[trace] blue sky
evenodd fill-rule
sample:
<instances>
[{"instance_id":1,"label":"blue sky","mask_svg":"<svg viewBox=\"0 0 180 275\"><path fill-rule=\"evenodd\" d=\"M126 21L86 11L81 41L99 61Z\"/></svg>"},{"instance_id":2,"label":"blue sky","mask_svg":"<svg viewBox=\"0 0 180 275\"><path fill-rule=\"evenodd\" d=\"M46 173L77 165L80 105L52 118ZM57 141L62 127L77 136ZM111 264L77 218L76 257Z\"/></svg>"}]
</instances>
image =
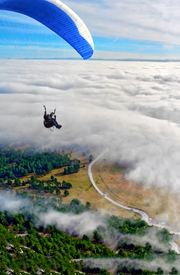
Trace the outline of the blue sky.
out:
<instances>
[{"instance_id":1,"label":"blue sky","mask_svg":"<svg viewBox=\"0 0 180 275\"><path fill-rule=\"evenodd\" d=\"M95 1L89 0L64 0L63 2L75 11L82 19L88 27L94 40L95 48L95 52L93 58L108 58L112 59L121 58L163 59L180 59L180 17L179 19L180 4L178 1L160 0L155 1L137 0L116 0L112 1L108 0ZM79 55L64 41L51 31L34 20L25 16L16 13L4 11L0 11L0 58L58 58L79 57Z\"/></svg>"}]
</instances>

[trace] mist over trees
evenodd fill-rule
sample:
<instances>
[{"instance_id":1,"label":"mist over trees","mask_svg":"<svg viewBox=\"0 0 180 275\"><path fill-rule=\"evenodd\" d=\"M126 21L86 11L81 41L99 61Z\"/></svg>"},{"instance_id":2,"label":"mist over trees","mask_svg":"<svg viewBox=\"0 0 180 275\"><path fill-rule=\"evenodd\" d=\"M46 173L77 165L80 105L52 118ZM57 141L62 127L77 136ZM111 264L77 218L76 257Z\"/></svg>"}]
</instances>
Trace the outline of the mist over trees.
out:
<instances>
[{"instance_id":1,"label":"mist over trees","mask_svg":"<svg viewBox=\"0 0 180 275\"><path fill-rule=\"evenodd\" d=\"M4 270L12 269L15 274L24 274L23 271L32 274L37 274L38 269L42 270L47 274L56 274L52 271L64 274L81 274L82 271L86 274L110 274L108 270L103 266L103 259L107 259L111 259L112 263L116 260L116 274L177 274L176 262L180 259L178 254L170 250L166 252L159 248L155 247L148 242L143 245L139 245L132 242L133 236L140 237L146 236L152 229L145 221L130 219L125 219L115 216L105 215L105 221L104 225L100 226L89 235L84 234L80 235L76 228L76 223L71 224L72 230L67 226L66 230L59 228L50 221L46 224L39 220L38 214L49 212L49 208L54 209L58 213L75 214L78 222L78 216L83 213L87 215L92 212L90 203L88 202L84 205L77 199L73 199L70 204L64 204L56 199L38 196L34 197L27 194L26 199L23 194L12 197L16 200L22 200L22 206L14 212L5 210L0 212L0 245L1 249L0 258L0 268L1 274L5 274ZM154 261L159 262L163 261L171 267L169 273L166 273L162 266L150 268L138 264L137 260L141 260L152 263ZM172 240L173 236L164 230L156 229L155 235L159 243ZM102 259L102 264L92 263L93 259ZM7 195L5 199L11 203L12 195ZM116 244L113 249L108 247L107 242L111 248L116 241ZM117 238L124 236L117 243ZM129 259L133 262L130 265ZM28 199L30 204L26 204ZM111 264L108 269L111 268Z\"/></svg>"},{"instance_id":2,"label":"mist over trees","mask_svg":"<svg viewBox=\"0 0 180 275\"><path fill-rule=\"evenodd\" d=\"M60 181L50 173L53 169L60 168L64 168L61 174L78 173L80 166L80 161L77 159L72 159L70 153L60 152L45 152L39 153L31 149L19 150L1 148L0 153L0 189L8 191L0 196L0 273L5 274L8 272L14 274L45 274L49 275L60 274L101 274L108 275L112 269L118 274L147 274L151 275L158 274L178 274L177 262L180 260L180 256L173 251L167 248L167 244L174 240L174 236L169 233L166 229L157 229L152 228L145 222L141 220L125 219L116 216L106 215L102 216L102 214L93 212L90 201L83 203L77 198L73 198L68 205L63 203L63 197L69 196L69 190L73 187L71 183L64 180ZM156 245L149 240L142 242L139 241L150 234L156 241ZM109 259L111 263L107 267L104 263L104 259ZM91 154L88 159L90 163L94 159ZM18 187L22 188L26 187L25 191L19 191ZM40 175L46 175L46 180L40 177ZM27 176L26 181L22 180L22 176ZM163 262L165 265L158 265L157 262ZM153 264L149 268L148 262ZM97 263L98 258L101 262ZM85 229L87 233L83 232Z\"/></svg>"}]
</instances>

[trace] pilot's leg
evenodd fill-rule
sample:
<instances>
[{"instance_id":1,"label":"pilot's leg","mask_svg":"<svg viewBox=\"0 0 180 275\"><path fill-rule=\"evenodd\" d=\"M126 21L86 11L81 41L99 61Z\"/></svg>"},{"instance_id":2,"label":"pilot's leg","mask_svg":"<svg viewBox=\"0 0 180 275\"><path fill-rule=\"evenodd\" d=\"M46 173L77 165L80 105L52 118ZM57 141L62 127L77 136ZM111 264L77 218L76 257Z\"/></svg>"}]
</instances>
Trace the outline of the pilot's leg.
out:
<instances>
[{"instance_id":1,"label":"pilot's leg","mask_svg":"<svg viewBox=\"0 0 180 275\"><path fill-rule=\"evenodd\" d=\"M62 127L62 126L57 123L56 118L56 116L53 120L54 126L59 129Z\"/></svg>"}]
</instances>

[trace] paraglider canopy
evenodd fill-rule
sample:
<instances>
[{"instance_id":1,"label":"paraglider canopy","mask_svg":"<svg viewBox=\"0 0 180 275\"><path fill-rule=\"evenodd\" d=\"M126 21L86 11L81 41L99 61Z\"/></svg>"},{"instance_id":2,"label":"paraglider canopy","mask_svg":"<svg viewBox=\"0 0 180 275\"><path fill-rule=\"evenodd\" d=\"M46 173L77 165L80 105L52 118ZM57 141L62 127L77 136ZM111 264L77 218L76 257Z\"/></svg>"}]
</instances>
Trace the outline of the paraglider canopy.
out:
<instances>
[{"instance_id":1,"label":"paraglider canopy","mask_svg":"<svg viewBox=\"0 0 180 275\"><path fill-rule=\"evenodd\" d=\"M83 59L89 59L93 54L94 50L94 46L92 38L90 32L86 26L76 13L72 11L69 7L64 4L59 0L0 0L0 10L4 10L11 11L23 14L32 18L38 21L50 29L66 41L81 55Z\"/></svg>"}]
</instances>

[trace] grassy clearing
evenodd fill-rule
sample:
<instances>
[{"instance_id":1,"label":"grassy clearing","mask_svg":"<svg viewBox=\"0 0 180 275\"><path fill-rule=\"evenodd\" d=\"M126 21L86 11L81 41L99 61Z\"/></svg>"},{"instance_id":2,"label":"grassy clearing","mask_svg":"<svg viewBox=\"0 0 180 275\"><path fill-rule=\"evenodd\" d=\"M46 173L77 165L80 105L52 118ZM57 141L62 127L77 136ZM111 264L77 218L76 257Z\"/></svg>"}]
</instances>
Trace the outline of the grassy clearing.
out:
<instances>
[{"instance_id":1,"label":"grassy clearing","mask_svg":"<svg viewBox=\"0 0 180 275\"><path fill-rule=\"evenodd\" d=\"M90 202L93 210L96 211L96 210L100 210L105 213L111 213L109 214L119 215L123 217L131 217L135 215L129 212L130 211L125 211L118 207L112 204L101 196L97 192L93 187L89 179L87 171L89 163L87 159L84 158L80 160L82 164L86 165L80 169L78 173L74 174L64 175L63 174L64 169L56 169L52 171L53 172L43 177L40 178L45 179L49 179L50 175L54 175L57 179L60 182L64 180L71 183L73 187L69 191L70 195L64 198L63 199L63 203L70 203L73 198L78 198L84 205L86 202ZM77 158L80 159L80 157Z\"/></svg>"},{"instance_id":2,"label":"grassy clearing","mask_svg":"<svg viewBox=\"0 0 180 275\"><path fill-rule=\"evenodd\" d=\"M145 185L135 182L127 181L125 177L126 167L120 167L117 163L113 164L104 159L101 159L93 165L93 177L99 189L114 200L124 205L141 209L147 212L150 216L170 223L177 227L180 227L179 220L179 214L177 210L180 202L179 196L177 195L171 194L170 190L164 188L159 190L155 185L150 187L145 187ZM128 211L126 211L112 204L96 192L89 179L87 171L89 163L88 159L90 154L96 156L96 153L88 153L84 155L80 151L71 153L73 158L78 158L81 162L81 167L78 173L66 175L63 174L65 168L55 169L50 173L44 176L40 176L39 179L44 180L50 179L51 175L55 176L60 183L64 180L72 184L73 188L69 189L69 196L63 198L63 203L70 203L73 198L77 198L84 204L89 201L94 211L99 210L112 214L121 216L126 218L134 216L134 214ZM16 188L21 192L23 187ZM26 181L27 177L20 179ZM56 195L50 195L57 197ZM139 215L135 216L139 218Z\"/></svg>"},{"instance_id":3,"label":"grassy clearing","mask_svg":"<svg viewBox=\"0 0 180 275\"><path fill-rule=\"evenodd\" d=\"M152 217L168 222L176 227L180 227L179 218L179 214L177 210L180 202L180 197L176 194L172 194L170 189L166 188L157 188L157 186L152 186L148 187L143 184L126 180L125 175L126 169L125 167L121 167L117 164L111 164L106 160L101 160L93 166L93 175L94 179L98 186L98 188L114 200L124 205L132 207L139 208L145 211Z\"/></svg>"},{"instance_id":4,"label":"grassy clearing","mask_svg":"<svg viewBox=\"0 0 180 275\"><path fill-rule=\"evenodd\" d=\"M89 179L87 171L89 163L88 157L92 153L85 154L87 155L82 155L82 152L72 152L72 158L78 158L81 162L81 167L78 173L64 175L64 168L55 169L49 173L44 176L37 176L41 180L49 180L52 174L60 182L64 181L72 183L73 188L69 189L69 196L63 198L63 203L70 203L73 198L78 198L84 205L86 202L90 202L91 206L94 211L101 210L102 212L121 216L125 218L132 217L135 215L128 211L124 211L124 210L112 204L104 198L98 194L96 190L93 187ZM28 185L15 188L20 192L26 191L31 194L35 194L38 192L35 190L31 190L31 191L27 189ZM48 195L49 196L58 198L59 196L52 194L45 193L44 195ZM26 176L28 177L21 178L21 181L28 181L26 180L32 176L30 175ZM97 184L101 184L101 178L96 180L100 182ZM95 152L93 155L96 156ZM37 195L42 195L41 193ZM61 193L63 194L63 190Z\"/></svg>"}]
</instances>

